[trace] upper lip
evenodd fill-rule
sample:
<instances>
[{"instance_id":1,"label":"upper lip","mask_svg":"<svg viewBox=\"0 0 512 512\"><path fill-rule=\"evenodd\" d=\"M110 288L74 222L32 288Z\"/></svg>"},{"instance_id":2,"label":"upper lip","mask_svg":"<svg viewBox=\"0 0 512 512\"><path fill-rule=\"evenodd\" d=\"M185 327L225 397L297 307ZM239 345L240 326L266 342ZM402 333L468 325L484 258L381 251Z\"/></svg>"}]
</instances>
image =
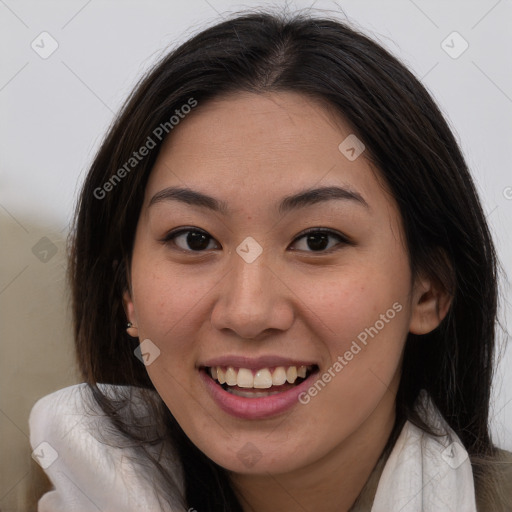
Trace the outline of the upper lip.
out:
<instances>
[{"instance_id":1,"label":"upper lip","mask_svg":"<svg viewBox=\"0 0 512 512\"><path fill-rule=\"evenodd\" d=\"M223 367L227 367L231 366L237 368L258 369L263 368L283 366L313 366L317 364L311 360L303 359L292 359L288 357L284 357L275 355L266 355L255 358L251 358L246 356L227 355L210 359L209 359L199 365L201 367L214 367L218 366Z\"/></svg>"}]
</instances>

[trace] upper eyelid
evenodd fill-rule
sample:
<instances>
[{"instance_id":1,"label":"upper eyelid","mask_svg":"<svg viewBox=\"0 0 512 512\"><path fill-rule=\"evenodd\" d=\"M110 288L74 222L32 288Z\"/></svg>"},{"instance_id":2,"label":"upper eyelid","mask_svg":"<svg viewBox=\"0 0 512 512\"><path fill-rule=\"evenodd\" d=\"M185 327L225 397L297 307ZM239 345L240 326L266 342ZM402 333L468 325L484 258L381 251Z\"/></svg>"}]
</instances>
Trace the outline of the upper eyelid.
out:
<instances>
[{"instance_id":1,"label":"upper eyelid","mask_svg":"<svg viewBox=\"0 0 512 512\"><path fill-rule=\"evenodd\" d=\"M338 238L343 243L350 244L351 240L345 235L331 228L319 227L311 227L301 232L294 238L292 243L294 243L307 235L311 233L324 233L330 236ZM160 241L165 243L170 241L177 237L189 232L196 232L204 234L212 240L215 240L220 246L220 243L211 235L206 231L200 228L193 227L189 227L177 228L165 234L163 238ZM185 251L188 252L205 252L203 251ZM317 253L327 252L329 251L320 251Z\"/></svg>"}]
</instances>

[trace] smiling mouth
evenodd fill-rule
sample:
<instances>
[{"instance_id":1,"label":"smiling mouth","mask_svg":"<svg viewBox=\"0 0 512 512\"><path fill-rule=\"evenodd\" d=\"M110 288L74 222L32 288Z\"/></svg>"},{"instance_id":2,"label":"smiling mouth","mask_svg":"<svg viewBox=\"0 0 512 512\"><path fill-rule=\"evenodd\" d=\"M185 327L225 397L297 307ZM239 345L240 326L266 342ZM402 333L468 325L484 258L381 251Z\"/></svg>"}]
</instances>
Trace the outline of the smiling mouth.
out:
<instances>
[{"instance_id":1,"label":"smiling mouth","mask_svg":"<svg viewBox=\"0 0 512 512\"><path fill-rule=\"evenodd\" d=\"M305 380L319 368L315 365L308 366L279 366L271 368L252 369L220 366L208 367L201 368L212 380L226 391L234 395L245 398L260 398L282 393L297 386Z\"/></svg>"}]
</instances>

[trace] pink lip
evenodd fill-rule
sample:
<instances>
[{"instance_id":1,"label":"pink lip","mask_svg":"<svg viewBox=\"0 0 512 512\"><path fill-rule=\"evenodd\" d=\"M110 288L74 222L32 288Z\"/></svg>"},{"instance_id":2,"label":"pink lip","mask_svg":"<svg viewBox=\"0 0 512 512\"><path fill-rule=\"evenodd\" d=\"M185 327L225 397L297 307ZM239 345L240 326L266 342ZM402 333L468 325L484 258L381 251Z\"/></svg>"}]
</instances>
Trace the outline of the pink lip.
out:
<instances>
[{"instance_id":1,"label":"pink lip","mask_svg":"<svg viewBox=\"0 0 512 512\"><path fill-rule=\"evenodd\" d=\"M251 358L240 356L221 356L223 357L213 358L199 365L199 366L212 367L218 366L223 367L231 366L237 368L257 369L266 368L271 368L279 366L312 366L316 364L315 362L286 358L278 356L263 356L256 358Z\"/></svg>"},{"instance_id":2,"label":"pink lip","mask_svg":"<svg viewBox=\"0 0 512 512\"><path fill-rule=\"evenodd\" d=\"M318 371L311 374L306 380L294 387L286 391L266 397L254 398L245 398L234 395L226 391L217 383L202 369L199 373L210 395L219 407L227 413L233 416L244 419L262 419L272 417L284 412L299 403L298 396L307 390L313 377L318 374Z\"/></svg>"}]
</instances>

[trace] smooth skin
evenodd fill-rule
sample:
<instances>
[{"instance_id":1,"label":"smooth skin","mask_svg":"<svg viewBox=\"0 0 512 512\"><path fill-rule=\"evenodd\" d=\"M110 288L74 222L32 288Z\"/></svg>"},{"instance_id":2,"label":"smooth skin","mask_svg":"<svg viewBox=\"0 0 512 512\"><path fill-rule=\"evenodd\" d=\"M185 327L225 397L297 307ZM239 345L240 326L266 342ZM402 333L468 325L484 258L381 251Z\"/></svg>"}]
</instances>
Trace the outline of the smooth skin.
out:
<instances>
[{"instance_id":1,"label":"smooth skin","mask_svg":"<svg viewBox=\"0 0 512 512\"><path fill-rule=\"evenodd\" d=\"M337 147L352 132L348 124L331 113L323 103L293 92L256 94L243 92L223 97L200 105L175 128L163 145L148 182L137 227L129 278L130 288L123 297L126 314L140 340L150 339L162 352L146 369L156 389L189 438L211 459L229 470L245 511L347 511L359 494L383 450L395 420L394 410L404 344L408 333L425 334L436 328L449 309L450 297L426 277L412 278L399 210L364 153L352 162ZM349 349L355 339L398 302L403 308L306 406L299 403L278 416L262 420L237 419L220 409L206 391L197 368L208 359L230 354L251 357L274 355L316 361L322 374ZM276 206L284 197L309 188L338 185L361 195L368 206L352 199L322 201L280 215ZM171 186L189 187L227 203L228 215L169 199L149 204L154 195ZM263 253L252 263L245 262L235 250L248 235L262 246ZM170 231L183 226L208 234L204 246L187 244L187 233L172 240L163 240ZM310 243L302 232L310 227L333 230L324 247ZM250 468L237 454L248 442L255 446L261 458Z\"/></svg>"}]
</instances>

